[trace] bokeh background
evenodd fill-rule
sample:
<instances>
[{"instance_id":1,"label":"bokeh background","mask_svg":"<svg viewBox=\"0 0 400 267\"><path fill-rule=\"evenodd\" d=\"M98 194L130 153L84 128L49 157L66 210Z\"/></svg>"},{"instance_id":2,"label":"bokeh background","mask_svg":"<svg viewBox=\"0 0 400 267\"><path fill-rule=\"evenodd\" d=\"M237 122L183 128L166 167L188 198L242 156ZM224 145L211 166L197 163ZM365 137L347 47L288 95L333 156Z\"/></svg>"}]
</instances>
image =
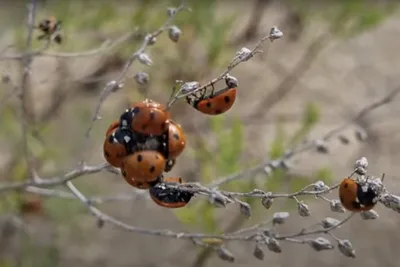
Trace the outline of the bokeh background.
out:
<instances>
[{"instance_id":1,"label":"bokeh background","mask_svg":"<svg viewBox=\"0 0 400 267\"><path fill-rule=\"evenodd\" d=\"M267 159L280 157L284 150L307 139L317 138L352 118L362 107L381 98L400 84L400 24L397 1L320 1L298 0L276 1L269 0L229 1L204 0L187 2L193 12L181 12L173 22L184 32L178 43L172 43L164 33L148 51L155 64L149 67L136 62L129 71L123 88L109 97L101 110L102 120L96 122L86 158L91 165L103 162L102 145L105 129L129 103L147 97L166 104L175 80L207 82L221 73L241 47L252 48L275 24L284 32L284 38L271 43L267 41L263 46L264 53L238 66L231 74L238 78L240 85L237 101L228 113L215 117L204 116L180 100L171 110L174 119L184 127L188 141L187 147L171 174L206 184L214 180L258 164ZM42 198L43 214L24 216L17 209L25 194L12 192L1 195L0 267L21 266L44 267L67 266L195 267L218 266L350 266L400 266L398 252L400 216L378 205L379 220L362 221L358 216L334 232L340 237L350 239L356 249L357 259L344 258L337 250L315 252L306 245L284 244L282 254L267 252L264 262L252 257L253 246L246 243L233 243L229 246L236 258L235 263L226 263L211 253L184 241L123 232L107 224L100 230L83 204L74 199ZM75 167L83 152L84 134L105 84L117 76L130 54L139 48L145 33L154 31L167 20L166 8L175 5L177 1L95 1L49 0L39 2L37 20L53 15L62 20L65 42L61 45L52 44L47 51L53 53L80 52L99 48L105 40L113 40L136 29L136 33L127 41L109 50L87 56L39 56L34 59L26 104L29 126L29 148L35 159L34 164L41 177L61 175ZM351 142L346 145L335 139L329 142L329 154L323 154L312 151L296 156L291 171L278 171L267 177L263 173L227 184L222 188L234 191L249 191L255 188L277 192L290 192L320 179L331 185L350 174L355 160L362 156L368 157L370 174L387 173L386 184L393 194L398 193L399 149L399 102L395 100L358 121L343 133ZM186 207L178 210L169 210L157 206L143 194L129 201L111 202L99 205L102 210L130 224L149 228L212 233L236 230L266 219L274 212L284 210L292 213L289 222L279 229L284 232L295 232L328 216L342 219L346 214L332 214L327 203L310 198L303 198L311 207L312 216L307 218L298 217L294 200L276 200L271 210L264 209L258 200L248 199L253 209L252 219L245 219L235 204L218 210L199 196ZM0 86L0 183L25 180L27 176L18 114L19 104L15 85L19 84L22 71L19 61L1 60L0 67L3 76L12 80ZM25 46L27 9L24 1L2 1L0 11L0 44L2 56L20 54ZM75 183L87 196L107 196L133 191L119 176L107 172L78 178ZM150 74L150 82L147 86L138 85L133 77L139 70ZM368 137L362 143L355 137L360 131ZM35 39L34 47L39 49L43 45Z\"/></svg>"}]
</instances>

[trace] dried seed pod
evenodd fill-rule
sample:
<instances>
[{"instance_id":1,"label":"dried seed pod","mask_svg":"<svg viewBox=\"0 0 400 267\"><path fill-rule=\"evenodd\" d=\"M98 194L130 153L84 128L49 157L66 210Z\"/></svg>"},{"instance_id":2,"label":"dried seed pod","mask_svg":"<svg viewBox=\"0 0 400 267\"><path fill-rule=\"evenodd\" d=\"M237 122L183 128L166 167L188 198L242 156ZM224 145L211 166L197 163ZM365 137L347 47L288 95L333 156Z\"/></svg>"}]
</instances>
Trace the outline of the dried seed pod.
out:
<instances>
[{"instance_id":1,"label":"dried seed pod","mask_svg":"<svg viewBox=\"0 0 400 267\"><path fill-rule=\"evenodd\" d=\"M319 237L315 239L309 239L305 241L315 250L318 251L329 250L334 248L330 241L327 239L323 237Z\"/></svg>"},{"instance_id":2,"label":"dried seed pod","mask_svg":"<svg viewBox=\"0 0 400 267\"><path fill-rule=\"evenodd\" d=\"M340 252L344 255L348 257L354 258L356 257L355 250L354 250L352 245L350 241L348 240L338 240L338 248Z\"/></svg>"},{"instance_id":3,"label":"dried seed pod","mask_svg":"<svg viewBox=\"0 0 400 267\"><path fill-rule=\"evenodd\" d=\"M171 26L168 31L168 35L171 41L172 40L174 42L178 42L182 33L182 31L176 26Z\"/></svg>"},{"instance_id":4,"label":"dried seed pod","mask_svg":"<svg viewBox=\"0 0 400 267\"><path fill-rule=\"evenodd\" d=\"M274 225L279 224L284 224L286 220L289 216L290 214L287 212L277 212L273 214L273 217L272 222Z\"/></svg>"},{"instance_id":5,"label":"dried seed pod","mask_svg":"<svg viewBox=\"0 0 400 267\"><path fill-rule=\"evenodd\" d=\"M251 216L251 207L248 203L244 202L240 202L240 212L245 216L248 218L252 217Z\"/></svg>"},{"instance_id":6,"label":"dried seed pod","mask_svg":"<svg viewBox=\"0 0 400 267\"><path fill-rule=\"evenodd\" d=\"M360 212L360 215L363 220L372 220L377 219L379 218L379 214L374 210L370 210L368 211L364 211Z\"/></svg>"},{"instance_id":7,"label":"dried seed pod","mask_svg":"<svg viewBox=\"0 0 400 267\"><path fill-rule=\"evenodd\" d=\"M330 207L331 211L340 213L344 213L345 211L345 210L342 205L340 201L338 200L331 200L330 203Z\"/></svg>"},{"instance_id":8,"label":"dried seed pod","mask_svg":"<svg viewBox=\"0 0 400 267\"><path fill-rule=\"evenodd\" d=\"M267 209L269 209L272 205L274 200L271 198L267 196L264 196L261 201L262 205Z\"/></svg>"},{"instance_id":9,"label":"dried seed pod","mask_svg":"<svg viewBox=\"0 0 400 267\"><path fill-rule=\"evenodd\" d=\"M216 249L217 250L217 254L219 258L225 261L230 262L234 262L235 260L235 258L233 254L223 246L221 246Z\"/></svg>"},{"instance_id":10,"label":"dried seed pod","mask_svg":"<svg viewBox=\"0 0 400 267\"><path fill-rule=\"evenodd\" d=\"M148 74L144 72L140 72L136 73L134 77L137 83L141 85L145 85L148 84L148 83L150 79L149 74Z\"/></svg>"},{"instance_id":11,"label":"dried seed pod","mask_svg":"<svg viewBox=\"0 0 400 267\"><path fill-rule=\"evenodd\" d=\"M261 248L259 243L256 243L255 248L253 252L253 256L257 259L262 260L264 259L264 253L262 249Z\"/></svg>"},{"instance_id":12,"label":"dried seed pod","mask_svg":"<svg viewBox=\"0 0 400 267\"><path fill-rule=\"evenodd\" d=\"M339 220L329 217L326 218L321 221L321 223L323 228L326 229L333 227L339 224L340 222Z\"/></svg>"},{"instance_id":13,"label":"dried seed pod","mask_svg":"<svg viewBox=\"0 0 400 267\"><path fill-rule=\"evenodd\" d=\"M299 215L303 217L307 217L310 216L310 211L308 205L302 202L298 202L297 206Z\"/></svg>"},{"instance_id":14,"label":"dried seed pod","mask_svg":"<svg viewBox=\"0 0 400 267\"><path fill-rule=\"evenodd\" d=\"M282 251L282 250L278 241L274 238L267 238L266 241L267 248L271 251L277 253L281 253Z\"/></svg>"},{"instance_id":15,"label":"dried seed pod","mask_svg":"<svg viewBox=\"0 0 400 267\"><path fill-rule=\"evenodd\" d=\"M138 57L139 62L145 65L149 66L153 64L153 62L150 57L147 53L140 53Z\"/></svg>"}]
</instances>

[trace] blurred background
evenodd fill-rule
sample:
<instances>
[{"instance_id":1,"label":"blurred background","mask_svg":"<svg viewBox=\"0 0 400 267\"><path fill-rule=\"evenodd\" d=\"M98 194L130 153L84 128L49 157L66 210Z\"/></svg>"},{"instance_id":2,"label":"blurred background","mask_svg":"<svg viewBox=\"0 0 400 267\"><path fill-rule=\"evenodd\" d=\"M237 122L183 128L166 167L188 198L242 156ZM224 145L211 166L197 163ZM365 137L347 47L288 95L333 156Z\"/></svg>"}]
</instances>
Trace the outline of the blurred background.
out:
<instances>
[{"instance_id":1,"label":"blurred background","mask_svg":"<svg viewBox=\"0 0 400 267\"><path fill-rule=\"evenodd\" d=\"M174 22L183 32L178 43L173 43L165 33L147 51L155 63L149 67L135 62L127 75L124 87L106 100L101 111L102 120L96 121L86 157L89 164L103 163L102 145L106 128L130 102L150 98L165 104L176 80L207 82L221 73L242 46L252 49L274 24L284 33L284 38L273 42L266 41L263 47L264 53L240 65L230 73L239 80L238 98L232 109L225 114L213 117L201 115L183 101L176 102L171 111L174 120L181 124L187 136L187 147L171 173L190 181L199 181L203 184L281 156L285 150L307 139L316 138L349 120L363 107L383 97L400 84L400 24L397 1L288 0L284 1L263 0L239 1L187 1L193 12L179 13ZM68 266L195 267L218 266L340 266L398 266L399 215L380 206L375 209L380 215L379 220L363 221L358 216L334 232L341 238L351 240L357 252L357 259L346 258L336 250L316 252L304 245L284 244L282 254L267 253L264 262L252 257L254 247L246 243L231 243L229 247L236 257L235 263L225 263L213 254L186 241L128 233L107 224L100 230L82 202L54 197L41 197L42 212L26 214L19 208L25 199L36 196L11 191L0 196L0 267L22 266L43 267ZM159 28L167 18L166 8L177 5L178 1L95 1L49 0L39 2L36 22L53 14L62 21L64 41L61 45L53 44L46 51L59 56L42 55L34 59L25 107L27 111L29 149L34 157L34 166L41 177L55 177L74 168L83 155L84 135L105 84L116 77L130 55L140 47L145 34ZM370 173L379 176L383 172L387 173L386 184L394 195L400 191L398 180L400 143L398 116L400 109L397 99L358 121L344 132L341 141L337 138L328 143L329 153L323 154L312 151L296 156L291 171L277 171L268 177L262 173L224 185L224 189L234 191L250 191L254 188L276 192L291 192L318 180L333 184L351 173L355 160L362 156L368 157ZM246 219L235 204L223 209L214 208L205 198L197 197L186 208L171 210L156 206L144 193L129 201L109 202L99 205L103 211L127 223L152 229L212 233L231 232L266 219L275 211L287 211L291 213L290 221L278 230L289 233L313 224L328 216L342 220L347 214L332 214L327 203L310 197L302 199L311 207L311 217L304 218L297 215L294 200L277 200L269 211L256 199L246 199L253 208L253 217ZM25 180L27 176L18 112L20 106L16 90L22 71L21 62L12 60L0 60L3 82L0 89L0 183ZM25 46L27 9L25 1L2 1L0 11L0 50L3 56L21 54ZM88 196L109 196L133 191L120 177L109 172L77 178L76 185ZM109 49L83 56L64 54L96 50L107 40L114 40L133 31L130 39ZM133 77L139 70L150 74L150 84L138 85ZM36 39L33 45L36 50L44 45ZM357 137L361 131L367 138L362 142ZM333 192L331 198L337 198L337 192Z\"/></svg>"}]
</instances>

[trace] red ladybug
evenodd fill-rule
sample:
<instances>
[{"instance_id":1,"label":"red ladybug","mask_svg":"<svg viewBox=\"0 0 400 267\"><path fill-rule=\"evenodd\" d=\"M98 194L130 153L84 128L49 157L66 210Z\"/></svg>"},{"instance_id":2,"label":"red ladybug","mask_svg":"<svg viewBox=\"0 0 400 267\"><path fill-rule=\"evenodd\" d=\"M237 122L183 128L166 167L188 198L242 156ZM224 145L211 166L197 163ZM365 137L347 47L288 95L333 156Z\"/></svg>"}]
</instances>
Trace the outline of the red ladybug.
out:
<instances>
[{"instance_id":1,"label":"red ladybug","mask_svg":"<svg viewBox=\"0 0 400 267\"><path fill-rule=\"evenodd\" d=\"M110 133L105 139L103 146L103 153L106 160L109 164L115 167L120 168L122 165L123 160L130 152L130 150L134 149L135 142L130 132L119 128L118 128L111 131Z\"/></svg>"},{"instance_id":2,"label":"red ladybug","mask_svg":"<svg viewBox=\"0 0 400 267\"><path fill-rule=\"evenodd\" d=\"M118 128L119 124L119 121L113 121L109 126L106 132L106 137L114 130Z\"/></svg>"},{"instance_id":3,"label":"red ladybug","mask_svg":"<svg viewBox=\"0 0 400 267\"><path fill-rule=\"evenodd\" d=\"M366 184L362 184L350 178L345 178L341 183L339 189L339 197L343 207L350 211L357 212L370 210L377 204L378 200L378 194L370 185Z\"/></svg>"},{"instance_id":4,"label":"red ladybug","mask_svg":"<svg viewBox=\"0 0 400 267\"><path fill-rule=\"evenodd\" d=\"M135 177L131 176L128 175L129 172L127 173L124 168L121 168L121 172L124 179L127 183L133 187L140 189L149 189L160 181L160 177L156 177L158 178L154 181L152 182L141 182L136 180Z\"/></svg>"},{"instance_id":5,"label":"red ladybug","mask_svg":"<svg viewBox=\"0 0 400 267\"><path fill-rule=\"evenodd\" d=\"M54 16L51 16L47 19L45 19L41 21L37 27L38 29L42 31L43 34L37 37L38 40L41 40L45 38L50 38L53 34L54 36L53 40L57 43L59 44L62 42L62 38L61 34L57 33L57 34L55 33L61 30L62 21L56 19Z\"/></svg>"},{"instance_id":6,"label":"red ladybug","mask_svg":"<svg viewBox=\"0 0 400 267\"><path fill-rule=\"evenodd\" d=\"M168 131L169 123L169 118L170 116L163 105L148 99L141 102L134 103L131 108L127 110L121 115L120 122L120 127L125 128L131 128L135 132L146 135L161 135Z\"/></svg>"},{"instance_id":7,"label":"red ladybug","mask_svg":"<svg viewBox=\"0 0 400 267\"><path fill-rule=\"evenodd\" d=\"M196 109L201 112L208 115L218 115L223 113L229 110L233 105L236 99L237 88L232 88L228 87L214 93L214 87L210 95L206 96L206 88L200 92L200 96L194 95L187 96L186 99L187 103L188 103Z\"/></svg>"},{"instance_id":8,"label":"red ladybug","mask_svg":"<svg viewBox=\"0 0 400 267\"><path fill-rule=\"evenodd\" d=\"M180 189L166 187L169 184L182 184L184 181L179 177L171 177L167 178L164 178L162 182L158 183L154 186L149 189L149 193L151 198L157 205L168 208L178 208L186 206L190 201L193 196L193 193L179 190Z\"/></svg>"},{"instance_id":9,"label":"red ladybug","mask_svg":"<svg viewBox=\"0 0 400 267\"><path fill-rule=\"evenodd\" d=\"M124 158L121 170L122 169L125 174L125 176L130 178L131 180L133 177L136 182L148 183L155 182L165 169L165 164L166 160L162 154L154 150L146 150L142 151L138 151Z\"/></svg>"},{"instance_id":10,"label":"red ladybug","mask_svg":"<svg viewBox=\"0 0 400 267\"><path fill-rule=\"evenodd\" d=\"M170 120L169 128L168 133L168 159L175 159L182 153L185 148L186 144L186 138L182 128L180 125L175 123L174 121Z\"/></svg>"}]
</instances>

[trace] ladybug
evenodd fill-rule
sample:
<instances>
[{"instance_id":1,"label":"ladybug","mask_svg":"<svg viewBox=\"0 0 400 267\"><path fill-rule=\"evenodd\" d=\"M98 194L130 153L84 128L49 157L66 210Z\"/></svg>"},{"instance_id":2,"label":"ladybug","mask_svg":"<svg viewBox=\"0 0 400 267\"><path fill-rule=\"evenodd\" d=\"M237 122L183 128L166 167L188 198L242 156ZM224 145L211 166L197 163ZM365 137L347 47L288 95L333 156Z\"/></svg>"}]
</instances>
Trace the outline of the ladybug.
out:
<instances>
[{"instance_id":1,"label":"ladybug","mask_svg":"<svg viewBox=\"0 0 400 267\"><path fill-rule=\"evenodd\" d=\"M182 128L179 124L177 124L171 120L170 121L168 133L168 159L174 159L178 157L183 151L186 145L186 138Z\"/></svg>"},{"instance_id":2,"label":"ladybug","mask_svg":"<svg viewBox=\"0 0 400 267\"><path fill-rule=\"evenodd\" d=\"M200 96L195 95L197 94L187 96L186 99L187 103L194 107L197 110L205 114L210 115L218 115L224 113L230 109L233 105L236 99L237 90L235 87L231 88L230 86L220 90L214 93L214 87L210 95L206 96L206 89L200 90Z\"/></svg>"},{"instance_id":3,"label":"ladybug","mask_svg":"<svg viewBox=\"0 0 400 267\"><path fill-rule=\"evenodd\" d=\"M147 99L141 102L134 103L131 108L127 110L121 115L120 120L120 126L123 128L131 128L135 132L146 135L161 135L168 131L169 123L169 118L170 116L163 105L151 100Z\"/></svg>"},{"instance_id":4,"label":"ladybug","mask_svg":"<svg viewBox=\"0 0 400 267\"><path fill-rule=\"evenodd\" d=\"M106 132L106 137L114 130L118 128L119 124L119 121L115 121L111 123L108 128Z\"/></svg>"},{"instance_id":5,"label":"ladybug","mask_svg":"<svg viewBox=\"0 0 400 267\"><path fill-rule=\"evenodd\" d=\"M43 34L37 37L38 40L41 40L45 38L50 38L54 33L54 41L59 44L62 42L62 37L59 33L55 34L55 33L61 29L61 25L62 23L61 21L56 19L54 16L51 16L47 19L45 19L41 21L37 27L38 29L42 31Z\"/></svg>"},{"instance_id":6,"label":"ladybug","mask_svg":"<svg viewBox=\"0 0 400 267\"><path fill-rule=\"evenodd\" d=\"M166 161L164 156L160 153L154 150L144 150L142 151L138 151L124 158L122 166L122 172L126 174L124 175L132 179L133 176L135 181L145 183L143 182L149 183L157 181L158 177L164 172L165 166Z\"/></svg>"},{"instance_id":7,"label":"ladybug","mask_svg":"<svg viewBox=\"0 0 400 267\"><path fill-rule=\"evenodd\" d=\"M115 167L119 168L122 166L123 158L127 156L135 147L135 141L132 136L130 132L119 128L112 130L105 140L103 146L103 153L106 160L109 164Z\"/></svg>"},{"instance_id":8,"label":"ladybug","mask_svg":"<svg viewBox=\"0 0 400 267\"><path fill-rule=\"evenodd\" d=\"M149 193L151 198L157 205L168 208L178 208L186 206L190 201L194 194L190 192L180 190L175 188L171 188L167 187L167 184L182 184L183 182L182 178L178 177L170 177L164 179L159 183L149 189Z\"/></svg>"},{"instance_id":9,"label":"ladybug","mask_svg":"<svg viewBox=\"0 0 400 267\"><path fill-rule=\"evenodd\" d=\"M378 200L378 195L377 191L373 189L370 185L366 184L362 184L350 178L345 178L341 183L339 189L339 197L342 204L347 210L357 212L370 210L377 204Z\"/></svg>"},{"instance_id":10,"label":"ladybug","mask_svg":"<svg viewBox=\"0 0 400 267\"><path fill-rule=\"evenodd\" d=\"M133 177L128 175L124 168L121 168L121 172L124 179L127 183L133 187L140 189L148 189L150 188L159 182L160 182L161 176L157 177L157 178L155 181L151 182L145 182L135 181L137 180Z\"/></svg>"}]
</instances>

